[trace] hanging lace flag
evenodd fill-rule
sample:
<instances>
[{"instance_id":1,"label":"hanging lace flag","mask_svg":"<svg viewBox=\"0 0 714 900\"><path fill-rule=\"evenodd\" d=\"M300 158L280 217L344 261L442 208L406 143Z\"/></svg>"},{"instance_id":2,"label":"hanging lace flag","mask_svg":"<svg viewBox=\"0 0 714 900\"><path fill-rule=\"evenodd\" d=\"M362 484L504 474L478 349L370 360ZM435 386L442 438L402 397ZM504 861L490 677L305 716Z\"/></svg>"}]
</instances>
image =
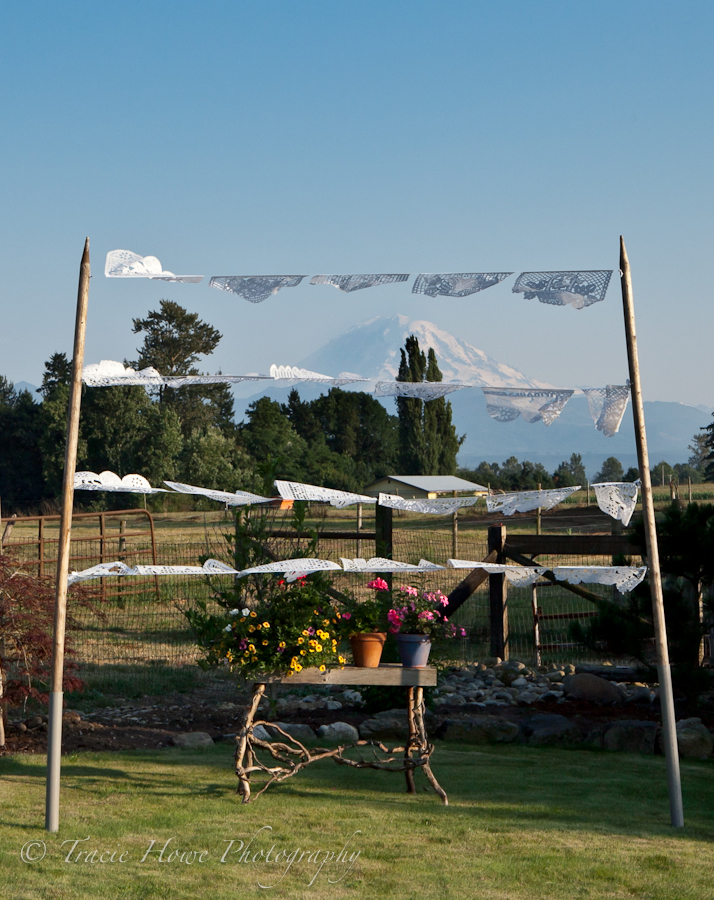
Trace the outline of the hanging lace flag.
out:
<instances>
[{"instance_id":1,"label":"hanging lace flag","mask_svg":"<svg viewBox=\"0 0 714 900\"><path fill-rule=\"evenodd\" d=\"M147 479L137 474L129 474L121 478L113 472L105 471L99 474L87 471L75 472L74 481L74 490L80 490L150 494L168 491L160 488L152 488Z\"/></svg>"},{"instance_id":2,"label":"hanging lace flag","mask_svg":"<svg viewBox=\"0 0 714 900\"><path fill-rule=\"evenodd\" d=\"M341 558L343 571L370 573L384 572L388 573L417 572L424 572L442 570L444 567L423 559L416 565L405 563L383 558L372 558L368 560L360 558L351 559Z\"/></svg>"},{"instance_id":3,"label":"hanging lace flag","mask_svg":"<svg viewBox=\"0 0 714 900\"><path fill-rule=\"evenodd\" d=\"M331 561L312 558L299 558L274 562L242 570L238 573L238 577L256 574L277 574L292 573L307 574L318 571L341 570L340 565Z\"/></svg>"},{"instance_id":4,"label":"hanging lace flag","mask_svg":"<svg viewBox=\"0 0 714 900\"><path fill-rule=\"evenodd\" d=\"M608 515L622 522L625 527L629 524L637 503L638 491L641 484L639 479L632 483L598 483L590 485L594 488L599 508Z\"/></svg>"},{"instance_id":5,"label":"hanging lace flag","mask_svg":"<svg viewBox=\"0 0 714 900\"><path fill-rule=\"evenodd\" d=\"M166 387L177 388L188 386L203 385L240 383L248 381L271 380L271 376L255 374L243 375L232 375L220 373L213 375L163 376L163 383Z\"/></svg>"},{"instance_id":6,"label":"hanging lace flag","mask_svg":"<svg viewBox=\"0 0 714 900\"><path fill-rule=\"evenodd\" d=\"M456 382L412 382L390 381L378 381L375 386L374 396L388 396L416 398L426 401L440 398L452 392L465 388L473 387L472 383Z\"/></svg>"},{"instance_id":7,"label":"hanging lace flag","mask_svg":"<svg viewBox=\"0 0 714 900\"><path fill-rule=\"evenodd\" d=\"M537 298L543 303L559 306L571 305L576 309L581 309L604 299L613 270L594 270L592 271L529 272L521 272L512 289L513 293L523 293L527 299Z\"/></svg>"},{"instance_id":8,"label":"hanging lace flag","mask_svg":"<svg viewBox=\"0 0 714 900\"><path fill-rule=\"evenodd\" d=\"M416 277L411 293L423 293L433 298L437 296L464 297L486 289L499 283L513 273L508 272L504 273L428 274L421 274Z\"/></svg>"},{"instance_id":9,"label":"hanging lace flag","mask_svg":"<svg viewBox=\"0 0 714 900\"><path fill-rule=\"evenodd\" d=\"M293 275L289 276L212 276L208 286L238 295L253 303L260 303L283 288L288 287L294 287L300 284L305 275Z\"/></svg>"},{"instance_id":10,"label":"hanging lace flag","mask_svg":"<svg viewBox=\"0 0 714 900\"><path fill-rule=\"evenodd\" d=\"M107 386L122 385L133 386L162 385L164 380L156 368L150 367L137 371L129 367L125 367L122 363L110 360L102 360L99 364L84 365L82 373L82 380L88 386Z\"/></svg>"},{"instance_id":11,"label":"hanging lace flag","mask_svg":"<svg viewBox=\"0 0 714 900\"><path fill-rule=\"evenodd\" d=\"M276 480L275 485L280 496L284 499L296 501L297 500L327 502L337 508L341 508L360 503L374 504L377 498L364 495L321 487L307 484Z\"/></svg>"},{"instance_id":12,"label":"hanging lace flag","mask_svg":"<svg viewBox=\"0 0 714 900\"><path fill-rule=\"evenodd\" d=\"M379 274L377 275L316 275L310 281L310 285L325 284L334 286L345 293L380 285L408 281L409 274Z\"/></svg>"},{"instance_id":13,"label":"hanging lace flag","mask_svg":"<svg viewBox=\"0 0 714 900\"><path fill-rule=\"evenodd\" d=\"M515 388L490 388L482 387L487 403L487 412L495 420L501 422L512 422L520 416L527 422L531 423L542 421L548 426L558 417L573 394L574 390Z\"/></svg>"},{"instance_id":14,"label":"hanging lace flag","mask_svg":"<svg viewBox=\"0 0 714 900\"><path fill-rule=\"evenodd\" d=\"M486 500L488 512L501 512L504 516L509 516L517 512L525 512L540 508L548 510L559 504L568 496L576 491L581 490L579 486L551 490L515 492L489 495Z\"/></svg>"},{"instance_id":15,"label":"hanging lace flag","mask_svg":"<svg viewBox=\"0 0 714 900\"><path fill-rule=\"evenodd\" d=\"M552 568L553 574L557 580L567 582L571 584L590 583L596 583L606 585L614 585L620 593L630 592L641 583L647 572L647 566L637 567L618 566L612 567L581 567L561 566Z\"/></svg>"},{"instance_id":16,"label":"hanging lace flag","mask_svg":"<svg viewBox=\"0 0 714 900\"><path fill-rule=\"evenodd\" d=\"M378 501L379 505L384 507L422 513L441 515L452 514L462 507L472 506L476 504L479 498L475 497L425 499L406 499L396 495L380 493Z\"/></svg>"},{"instance_id":17,"label":"hanging lace flag","mask_svg":"<svg viewBox=\"0 0 714 900\"><path fill-rule=\"evenodd\" d=\"M543 567L531 567L485 563L477 561L469 561L453 559L447 559L447 567L457 569L465 569L472 570L479 567L490 574L504 574L510 583L518 587L524 587L533 584L547 569Z\"/></svg>"},{"instance_id":18,"label":"hanging lace flag","mask_svg":"<svg viewBox=\"0 0 714 900\"><path fill-rule=\"evenodd\" d=\"M270 377L276 380L283 380L293 384L300 382L312 382L329 384L333 386L339 386L352 383L365 382L370 380L354 373L342 372L336 377L321 374L297 367L285 366L278 366L274 364L270 366Z\"/></svg>"},{"instance_id":19,"label":"hanging lace flag","mask_svg":"<svg viewBox=\"0 0 714 900\"><path fill-rule=\"evenodd\" d=\"M204 276L178 276L169 271L164 271L159 260L153 256L142 257L130 251L124 250L114 250L107 254L105 265L105 276L113 278L126 278L139 277L170 282L189 283L199 283Z\"/></svg>"},{"instance_id":20,"label":"hanging lace flag","mask_svg":"<svg viewBox=\"0 0 714 900\"><path fill-rule=\"evenodd\" d=\"M209 559L202 566L170 565L138 565L131 568L121 561L103 563L96 565L85 570L70 572L68 576L68 586L78 582L105 577L138 576L157 576L186 575L195 576L239 574L237 570L215 559Z\"/></svg>"},{"instance_id":21,"label":"hanging lace flag","mask_svg":"<svg viewBox=\"0 0 714 900\"><path fill-rule=\"evenodd\" d=\"M177 492L181 493L205 496L211 499L225 504L229 506L244 506L253 504L271 502L271 498L268 498L245 491L228 492L203 488L182 483L165 480L164 483Z\"/></svg>"},{"instance_id":22,"label":"hanging lace flag","mask_svg":"<svg viewBox=\"0 0 714 900\"><path fill-rule=\"evenodd\" d=\"M625 385L607 385L603 388L583 389L588 401L591 416L598 430L609 437L614 436L618 431L630 397L630 384L629 379Z\"/></svg>"}]
</instances>

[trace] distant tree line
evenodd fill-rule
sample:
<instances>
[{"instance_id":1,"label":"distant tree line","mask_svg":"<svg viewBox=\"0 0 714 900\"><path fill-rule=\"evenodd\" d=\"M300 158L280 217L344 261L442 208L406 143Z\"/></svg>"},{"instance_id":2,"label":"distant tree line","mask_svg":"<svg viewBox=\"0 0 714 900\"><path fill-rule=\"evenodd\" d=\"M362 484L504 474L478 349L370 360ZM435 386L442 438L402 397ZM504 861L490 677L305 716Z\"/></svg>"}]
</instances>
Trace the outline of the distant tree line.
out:
<instances>
[{"instance_id":1,"label":"distant tree line","mask_svg":"<svg viewBox=\"0 0 714 900\"><path fill-rule=\"evenodd\" d=\"M156 487L165 479L225 490L245 489L273 495L275 478L308 482L338 489L360 491L369 483L387 474L455 474L457 451L464 437L457 437L451 418L451 404L443 399L427 402L410 398L398 401L398 415L391 415L371 394L333 389L313 401L304 401L294 388L283 405L265 396L249 405L244 423L236 424L232 392L226 384L178 388L83 387L77 470L141 473ZM0 375L0 497L3 513L53 511L61 493L71 362L64 353L54 353L46 363L38 400ZM133 333L144 335L136 360L126 363L137 369L152 366L165 375L199 375L198 360L213 353L222 337L218 330L170 300L161 300L159 309L133 321ZM442 376L432 349L425 355L412 335L401 352L400 381L440 381ZM77 492L76 504L93 508L117 508L134 502L127 495ZM180 501L162 496L148 498L150 506Z\"/></svg>"}]
</instances>

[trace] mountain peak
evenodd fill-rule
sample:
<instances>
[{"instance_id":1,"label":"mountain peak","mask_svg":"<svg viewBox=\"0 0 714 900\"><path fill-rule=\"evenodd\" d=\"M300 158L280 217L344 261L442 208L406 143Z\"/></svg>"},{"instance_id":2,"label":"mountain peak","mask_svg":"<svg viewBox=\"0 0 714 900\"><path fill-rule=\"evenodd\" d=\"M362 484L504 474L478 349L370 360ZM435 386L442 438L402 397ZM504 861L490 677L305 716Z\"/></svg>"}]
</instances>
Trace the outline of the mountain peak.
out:
<instances>
[{"instance_id":1,"label":"mountain peak","mask_svg":"<svg viewBox=\"0 0 714 900\"><path fill-rule=\"evenodd\" d=\"M415 334L422 350L433 349L445 381L468 381L479 386L504 387L549 387L550 385L533 380L515 368L498 362L483 351L426 320L413 320L404 315L398 314L390 317L377 317L366 321L335 338L298 363L301 367L327 372L354 371L370 378L393 380L398 372L401 348L410 334Z\"/></svg>"}]
</instances>

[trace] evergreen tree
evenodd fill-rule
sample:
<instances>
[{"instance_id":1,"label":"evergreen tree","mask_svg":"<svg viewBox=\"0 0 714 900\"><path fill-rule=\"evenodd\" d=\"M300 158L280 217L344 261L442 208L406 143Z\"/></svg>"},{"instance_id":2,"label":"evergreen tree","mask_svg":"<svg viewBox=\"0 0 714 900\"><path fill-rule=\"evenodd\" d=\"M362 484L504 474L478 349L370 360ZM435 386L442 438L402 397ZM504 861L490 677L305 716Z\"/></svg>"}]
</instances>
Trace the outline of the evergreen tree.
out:
<instances>
[{"instance_id":1,"label":"evergreen tree","mask_svg":"<svg viewBox=\"0 0 714 900\"><path fill-rule=\"evenodd\" d=\"M17 392L13 384L4 377L0 375L0 497L4 510L14 512L38 505L46 496L42 476L42 459L38 443L41 432L41 408L28 391Z\"/></svg>"},{"instance_id":2,"label":"evergreen tree","mask_svg":"<svg viewBox=\"0 0 714 900\"><path fill-rule=\"evenodd\" d=\"M587 483L587 478L581 455L574 452L570 457L570 461L563 461L553 475L553 481L557 487L569 487L579 485L584 487Z\"/></svg>"},{"instance_id":3,"label":"evergreen tree","mask_svg":"<svg viewBox=\"0 0 714 900\"><path fill-rule=\"evenodd\" d=\"M601 470L595 477L595 482L623 482L624 478L624 471L621 463L616 457L609 457L603 462Z\"/></svg>"},{"instance_id":4,"label":"evergreen tree","mask_svg":"<svg viewBox=\"0 0 714 900\"><path fill-rule=\"evenodd\" d=\"M457 453L465 438L457 436L452 420L452 404L443 398L427 401L409 397L398 397L397 402L399 425L399 466L402 474L448 475L455 473ZM430 349L427 356L419 347L418 340L413 334L406 339L405 347L400 350L401 358L397 380L404 382L441 381L443 377L438 365L434 350Z\"/></svg>"},{"instance_id":5,"label":"evergreen tree","mask_svg":"<svg viewBox=\"0 0 714 900\"><path fill-rule=\"evenodd\" d=\"M145 319L133 319L133 334L145 333L137 362L129 363L136 368L154 367L163 375L171 376L200 374L196 364L201 356L211 355L222 338L219 331L173 301L161 299L159 311L150 311ZM171 407L179 418L184 436L188 438L196 429L204 430L216 425L228 436L235 436L233 396L229 385L219 384L174 388L160 387L157 392L160 403Z\"/></svg>"}]
</instances>

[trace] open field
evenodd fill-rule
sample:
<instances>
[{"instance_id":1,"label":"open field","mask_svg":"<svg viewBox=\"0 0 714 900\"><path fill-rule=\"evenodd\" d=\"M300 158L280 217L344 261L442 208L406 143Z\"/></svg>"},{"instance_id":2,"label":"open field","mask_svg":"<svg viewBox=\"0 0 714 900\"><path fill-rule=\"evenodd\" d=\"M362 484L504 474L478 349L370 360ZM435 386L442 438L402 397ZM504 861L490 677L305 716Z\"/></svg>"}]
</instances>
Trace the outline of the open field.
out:
<instances>
[{"instance_id":1,"label":"open field","mask_svg":"<svg viewBox=\"0 0 714 900\"><path fill-rule=\"evenodd\" d=\"M244 808L235 794L229 746L223 744L203 753L173 750L79 755L64 759L60 833L49 836L43 829L45 767L42 756L0 759L3 799L0 815L0 854L5 900L84 900L88 898L236 898L269 896L289 900L360 898L518 900L606 900L702 900L713 896L714 787L712 762L683 762L686 828L675 831L669 826L663 758L574 752L518 747L476 748L438 743L433 766L452 803L444 809L431 792L405 796L400 775L346 770L327 763L315 766ZM273 862L278 851L331 850L336 858L346 842L354 864L330 861L320 870L317 861ZM117 851L116 862L63 861L77 839L77 850ZM172 851L207 851L202 862L166 861ZM254 837L251 856L241 863L239 852L222 856L233 839L233 851ZM44 840L47 854L40 862L22 862L21 849L40 856ZM269 863L252 854L276 845ZM171 839L162 862L157 852ZM153 839L152 853L141 861Z\"/></svg>"}]
</instances>

